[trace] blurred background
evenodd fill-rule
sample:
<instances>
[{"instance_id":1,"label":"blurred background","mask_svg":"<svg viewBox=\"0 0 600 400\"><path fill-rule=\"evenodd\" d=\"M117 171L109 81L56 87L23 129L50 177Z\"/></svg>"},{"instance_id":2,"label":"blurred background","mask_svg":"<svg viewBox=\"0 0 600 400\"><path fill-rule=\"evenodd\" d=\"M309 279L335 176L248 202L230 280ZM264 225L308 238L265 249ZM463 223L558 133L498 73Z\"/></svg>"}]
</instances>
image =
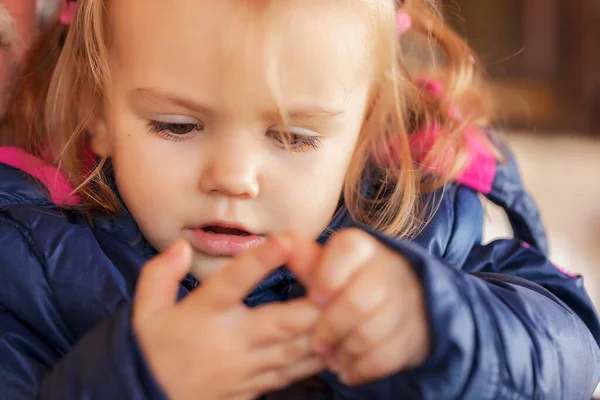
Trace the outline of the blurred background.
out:
<instances>
[{"instance_id":1,"label":"blurred background","mask_svg":"<svg viewBox=\"0 0 600 400\"><path fill-rule=\"evenodd\" d=\"M538 201L550 235L551 255L555 262L569 270L583 274L596 306L600 304L600 0L441 0L447 22L466 38L484 62L490 77L492 94L497 114L496 122L511 143L519 160L526 184ZM486 232L487 240L508 235L510 231L501 213L489 205Z\"/></svg>"},{"instance_id":2,"label":"blurred background","mask_svg":"<svg viewBox=\"0 0 600 400\"><path fill-rule=\"evenodd\" d=\"M443 8L448 23L464 36L484 61L490 75L493 79L493 88L502 122L508 127L536 131L600 133L600 55L598 49L600 34L600 0L442 0Z\"/></svg>"}]
</instances>

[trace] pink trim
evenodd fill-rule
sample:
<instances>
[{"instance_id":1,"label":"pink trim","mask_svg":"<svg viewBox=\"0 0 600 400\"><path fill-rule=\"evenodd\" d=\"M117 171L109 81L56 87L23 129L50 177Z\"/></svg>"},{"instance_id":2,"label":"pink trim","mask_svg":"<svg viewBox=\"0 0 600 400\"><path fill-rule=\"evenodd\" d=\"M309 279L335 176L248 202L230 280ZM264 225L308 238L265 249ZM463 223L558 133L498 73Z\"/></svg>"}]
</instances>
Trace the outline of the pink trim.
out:
<instances>
[{"instance_id":1,"label":"pink trim","mask_svg":"<svg viewBox=\"0 0 600 400\"><path fill-rule=\"evenodd\" d=\"M74 188L62 173L58 169L47 164L43 161L20 148L19 147L0 147L0 162L18 169L38 179L47 187L52 201L58 205L75 205L81 202L80 197L73 193Z\"/></svg>"},{"instance_id":2,"label":"pink trim","mask_svg":"<svg viewBox=\"0 0 600 400\"><path fill-rule=\"evenodd\" d=\"M496 174L497 162L495 155L477 138L475 130L465 132L467 155L466 167L460 175L455 177L455 181L461 184L484 194L489 194ZM441 130L440 126L435 126L428 130L425 130L413 135L409 139L409 143L415 162L420 163L424 170L434 173L445 173L450 167L448 164L453 158L453 152L450 148L441 160L436 160L434 164L423 165L426 159L440 134Z\"/></svg>"},{"instance_id":3,"label":"pink trim","mask_svg":"<svg viewBox=\"0 0 600 400\"><path fill-rule=\"evenodd\" d=\"M463 185L486 195L490 193L496 173L497 161L495 155L478 139L476 130L465 131L467 154L466 168L454 180ZM448 171L454 155L452 149L448 149L442 157L424 164L431 150L435 144L441 132L441 126L434 126L409 136L409 145L414 161L419 164L423 170L440 175ZM398 148L398 142L390 142L388 149L389 158L383 155L377 155L384 165L391 165L400 162L400 152Z\"/></svg>"},{"instance_id":4,"label":"pink trim","mask_svg":"<svg viewBox=\"0 0 600 400\"><path fill-rule=\"evenodd\" d=\"M464 131L467 149L466 169L454 180L461 184L484 194L489 194L496 174L497 162L496 158L492 151L486 147L478 137L481 133L475 128L471 128ZM450 163L454 155L450 148L440 159L434 160L433 164L423 165L439 137L442 128L438 125L433 125L411 135L408 140L413 159L426 171L436 174L446 173L451 167ZM388 145L387 154L375 154L385 166L400 162L399 143L391 141ZM443 93L443 84L439 81L424 78L417 80L417 84L421 85L423 89L434 97L439 98ZM448 111L450 116L457 119L461 118L459 109L452 105Z\"/></svg>"},{"instance_id":5,"label":"pink trim","mask_svg":"<svg viewBox=\"0 0 600 400\"><path fill-rule=\"evenodd\" d=\"M578 275L566 270L555 264L552 264L558 271L571 278L576 278L580 277Z\"/></svg>"}]
</instances>

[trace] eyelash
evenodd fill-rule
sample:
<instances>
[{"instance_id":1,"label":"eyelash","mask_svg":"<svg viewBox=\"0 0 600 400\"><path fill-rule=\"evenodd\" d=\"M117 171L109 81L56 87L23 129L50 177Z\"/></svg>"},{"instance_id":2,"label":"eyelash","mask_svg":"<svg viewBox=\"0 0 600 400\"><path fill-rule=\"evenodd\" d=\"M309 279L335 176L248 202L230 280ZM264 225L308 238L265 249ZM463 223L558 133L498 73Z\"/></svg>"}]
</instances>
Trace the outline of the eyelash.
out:
<instances>
[{"instance_id":1,"label":"eyelash","mask_svg":"<svg viewBox=\"0 0 600 400\"><path fill-rule=\"evenodd\" d=\"M155 134L164 139L174 141L181 141L189 139L189 134L195 131L204 131L204 126L199 123L194 124L192 123L171 123L152 120L147 124L150 133ZM179 130L181 132L183 129L184 133L175 133Z\"/></svg>"},{"instance_id":2,"label":"eyelash","mask_svg":"<svg viewBox=\"0 0 600 400\"><path fill-rule=\"evenodd\" d=\"M267 136L274 139L276 147L294 152L303 152L311 150L315 150L319 148L322 142L319 137L313 136L295 134L292 132L284 132L277 130L271 129L267 131ZM292 143L286 143L287 138L291 139Z\"/></svg>"},{"instance_id":3,"label":"eyelash","mask_svg":"<svg viewBox=\"0 0 600 400\"><path fill-rule=\"evenodd\" d=\"M277 130L271 129L267 131L266 135L274 140L276 147L294 152L303 152L318 149L322 143L320 138L313 136L295 134L291 132L284 132ZM164 139L172 141L183 141L189 139L189 134L193 131L204 131L204 126L199 123L195 124L189 123L171 123L152 120L147 124L150 133L155 134ZM292 143L286 143L288 137ZM175 133L178 131L183 131L183 133Z\"/></svg>"}]
</instances>

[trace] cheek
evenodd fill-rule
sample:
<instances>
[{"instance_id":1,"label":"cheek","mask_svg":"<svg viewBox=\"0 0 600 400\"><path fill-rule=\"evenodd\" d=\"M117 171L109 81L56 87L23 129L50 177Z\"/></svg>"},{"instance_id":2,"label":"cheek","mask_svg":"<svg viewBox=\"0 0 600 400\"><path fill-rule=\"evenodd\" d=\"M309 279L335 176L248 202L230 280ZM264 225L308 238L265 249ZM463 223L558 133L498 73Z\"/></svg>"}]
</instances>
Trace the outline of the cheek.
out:
<instances>
[{"instance_id":1,"label":"cheek","mask_svg":"<svg viewBox=\"0 0 600 400\"><path fill-rule=\"evenodd\" d=\"M152 146L148 146L148 140L134 130L130 129L126 126L118 126L114 128L113 140L112 159L117 180L120 184L119 187L124 195L142 198L152 194L153 196L147 198L154 198L161 193L153 193L164 179L160 179L162 175L167 173L167 169L163 166L161 169L160 157L164 159L164 154L160 155L155 152Z\"/></svg>"},{"instance_id":2,"label":"cheek","mask_svg":"<svg viewBox=\"0 0 600 400\"><path fill-rule=\"evenodd\" d=\"M111 139L112 147L111 156L115 171L116 178L123 183L123 189L142 199L171 199L190 186L191 177L189 172L195 169L195 157L189 157L185 150L189 153L189 147L182 143L168 141L150 133L144 122L132 117L123 117L120 122L115 124L111 130Z\"/></svg>"},{"instance_id":3,"label":"cheek","mask_svg":"<svg viewBox=\"0 0 600 400\"><path fill-rule=\"evenodd\" d=\"M112 141L112 160L118 188L125 204L138 224L144 235L158 250L163 250L172 240L180 235L180 221L184 220L182 214L185 209L185 199L190 197L191 179L189 173L194 167L190 165L190 159L181 155L181 147L176 147L177 143L168 142L142 131L139 126L129 126L122 124L113 130Z\"/></svg>"},{"instance_id":4,"label":"cheek","mask_svg":"<svg viewBox=\"0 0 600 400\"><path fill-rule=\"evenodd\" d=\"M278 172L277 178L278 184L272 186L280 188L279 202L271 207L279 209L279 213L286 222L287 227L311 237L317 238L327 226L336 210L342 191L345 177L354 147L354 138L342 141L331 141L305 160L301 165L294 165L283 174L281 168Z\"/></svg>"}]
</instances>

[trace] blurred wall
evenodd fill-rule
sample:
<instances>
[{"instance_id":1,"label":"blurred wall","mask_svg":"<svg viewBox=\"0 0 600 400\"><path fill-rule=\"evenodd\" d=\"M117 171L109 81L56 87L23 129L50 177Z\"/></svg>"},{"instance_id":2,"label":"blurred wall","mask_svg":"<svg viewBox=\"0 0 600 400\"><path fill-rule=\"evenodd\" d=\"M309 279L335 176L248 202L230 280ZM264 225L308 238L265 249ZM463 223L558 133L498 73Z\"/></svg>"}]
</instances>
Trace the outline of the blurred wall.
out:
<instances>
[{"instance_id":1,"label":"blurred wall","mask_svg":"<svg viewBox=\"0 0 600 400\"><path fill-rule=\"evenodd\" d=\"M519 129L553 131L575 131L600 134L600 0L441 0L448 23L467 39L483 60L492 79L492 87L499 111L499 121L510 127Z\"/></svg>"}]
</instances>

